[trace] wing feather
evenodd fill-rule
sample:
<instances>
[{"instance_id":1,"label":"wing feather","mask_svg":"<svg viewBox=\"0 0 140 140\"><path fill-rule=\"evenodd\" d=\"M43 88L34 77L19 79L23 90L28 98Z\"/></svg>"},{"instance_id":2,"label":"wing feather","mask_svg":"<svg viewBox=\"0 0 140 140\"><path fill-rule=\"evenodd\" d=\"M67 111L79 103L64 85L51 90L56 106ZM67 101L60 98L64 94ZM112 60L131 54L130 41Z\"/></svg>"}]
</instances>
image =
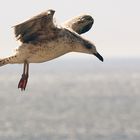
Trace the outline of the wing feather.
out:
<instances>
[{"instance_id":1,"label":"wing feather","mask_svg":"<svg viewBox=\"0 0 140 140\"><path fill-rule=\"evenodd\" d=\"M55 11L53 10L49 10L47 11L42 13L22 23L18 25L14 26L15 31L15 35L17 38L19 40L24 43L32 42L35 41L39 41L40 39L40 34L41 36L44 32L44 34L48 31L55 27L53 21L53 16Z\"/></svg>"},{"instance_id":2,"label":"wing feather","mask_svg":"<svg viewBox=\"0 0 140 140\"><path fill-rule=\"evenodd\" d=\"M76 17L75 17L63 23L63 26L69 29L71 29L78 33L78 34L82 34L90 30L94 22L94 19L89 15L81 15Z\"/></svg>"}]
</instances>

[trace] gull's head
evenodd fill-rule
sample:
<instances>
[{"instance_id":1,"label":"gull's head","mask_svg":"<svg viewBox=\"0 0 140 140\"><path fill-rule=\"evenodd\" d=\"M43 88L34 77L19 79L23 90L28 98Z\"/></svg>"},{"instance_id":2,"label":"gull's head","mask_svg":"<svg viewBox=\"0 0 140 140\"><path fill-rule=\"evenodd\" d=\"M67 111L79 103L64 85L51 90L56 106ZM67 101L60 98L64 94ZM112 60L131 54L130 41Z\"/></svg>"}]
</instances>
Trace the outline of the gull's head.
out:
<instances>
[{"instance_id":1,"label":"gull's head","mask_svg":"<svg viewBox=\"0 0 140 140\"><path fill-rule=\"evenodd\" d=\"M95 45L92 43L88 41L86 41L85 43L84 41L85 53L87 53L92 54L98 58L99 60L103 62L105 60L103 58L98 52Z\"/></svg>"},{"instance_id":2,"label":"gull's head","mask_svg":"<svg viewBox=\"0 0 140 140\"><path fill-rule=\"evenodd\" d=\"M91 54L95 56L101 61L103 62L104 60L102 56L101 56L97 50L95 45L93 45L95 44L87 40L82 38L82 40L80 40L80 43L76 44L74 50L72 51L79 52L89 54Z\"/></svg>"}]
</instances>

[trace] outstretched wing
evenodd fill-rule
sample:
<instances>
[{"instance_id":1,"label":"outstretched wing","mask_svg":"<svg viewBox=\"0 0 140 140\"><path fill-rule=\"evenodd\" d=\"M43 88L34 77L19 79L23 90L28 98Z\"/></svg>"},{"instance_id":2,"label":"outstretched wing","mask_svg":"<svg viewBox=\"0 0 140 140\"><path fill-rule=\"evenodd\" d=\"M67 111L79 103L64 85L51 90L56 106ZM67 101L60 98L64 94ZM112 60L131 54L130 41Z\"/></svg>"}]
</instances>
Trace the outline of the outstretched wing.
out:
<instances>
[{"instance_id":1,"label":"outstretched wing","mask_svg":"<svg viewBox=\"0 0 140 140\"><path fill-rule=\"evenodd\" d=\"M94 22L94 19L89 15L82 15L75 17L65 22L64 22L62 26L68 28L68 29L72 29L73 30L79 34L85 33L86 32L90 30Z\"/></svg>"},{"instance_id":2,"label":"outstretched wing","mask_svg":"<svg viewBox=\"0 0 140 140\"><path fill-rule=\"evenodd\" d=\"M45 39L47 34L45 33L47 32L53 28L55 28L55 26L53 22L53 16L55 12L54 10L49 10L47 11L42 13L22 23L18 25L14 26L15 31L15 35L17 38L19 40L24 43L34 42L38 41L37 42L42 40Z\"/></svg>"}]
</instances>

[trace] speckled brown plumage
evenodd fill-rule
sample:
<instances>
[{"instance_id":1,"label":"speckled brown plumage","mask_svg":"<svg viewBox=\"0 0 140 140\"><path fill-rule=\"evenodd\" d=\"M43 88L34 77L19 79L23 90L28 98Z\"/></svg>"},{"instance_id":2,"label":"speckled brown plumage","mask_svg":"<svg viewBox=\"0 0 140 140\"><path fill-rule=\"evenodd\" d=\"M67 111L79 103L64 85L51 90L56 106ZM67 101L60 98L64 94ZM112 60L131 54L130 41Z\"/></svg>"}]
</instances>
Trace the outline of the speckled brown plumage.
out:
<instances>
[{"instance_id":1,"label":"speckled brown plumage","mask_svg":"<svg viewBox=\"0 0 140 140\"><path fill-rule=\"evenodd\" d=\"M97 57L102 61L103 61L103 57L98 53L94 44L90 41L79 35L86 32L92 27L93 21L94 21L92 17L88 15L82 15L65 22L62 26L56 26L53 21L53 16L55 12L54 10L49 10L36 16L20 24L15 26L15 33L16 37L20 40L22 44L17 48L15 55L10 56L6 58L0 59L0 66L2 66L6 64L23 63L24 67L22 76L18 85L18 88L21 88L21 90L25 90L28 79L29 63L38 63L45 62L63 55L70 52L80 52L89 54L93 54Z\"/></svg>"}]
</instances>

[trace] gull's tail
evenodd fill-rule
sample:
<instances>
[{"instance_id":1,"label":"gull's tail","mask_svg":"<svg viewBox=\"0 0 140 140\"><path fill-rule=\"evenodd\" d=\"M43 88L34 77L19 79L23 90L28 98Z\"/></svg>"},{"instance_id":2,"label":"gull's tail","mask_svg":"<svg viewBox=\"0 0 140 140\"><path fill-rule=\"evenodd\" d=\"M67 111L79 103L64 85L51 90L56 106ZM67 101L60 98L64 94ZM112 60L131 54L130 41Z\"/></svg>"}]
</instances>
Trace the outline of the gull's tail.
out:
<instances>
[{"instance_id":1,"label":"gull's tail","mask_svg":"<svg viewBox=\"0 0 140 140\"><path fill-rule=\"evenodd\" d=\"M0 59L0 66L4 66L4 65L8 64L7 58L3 58L5 59Z\"/></svg>"},{"instance_id":2,"label":"gull's tail","mask_svg":"<svg viewBox=\"0 0 140 140\"><path fill-rule=\"evenodd\" d=\"M8 57L6 58L0 59L0 67L5 65L8 64L12 64L17 62L16 59L17 61L16 57L18 56L15 55L13 56Z\"/></svg>"}]
</instances>

